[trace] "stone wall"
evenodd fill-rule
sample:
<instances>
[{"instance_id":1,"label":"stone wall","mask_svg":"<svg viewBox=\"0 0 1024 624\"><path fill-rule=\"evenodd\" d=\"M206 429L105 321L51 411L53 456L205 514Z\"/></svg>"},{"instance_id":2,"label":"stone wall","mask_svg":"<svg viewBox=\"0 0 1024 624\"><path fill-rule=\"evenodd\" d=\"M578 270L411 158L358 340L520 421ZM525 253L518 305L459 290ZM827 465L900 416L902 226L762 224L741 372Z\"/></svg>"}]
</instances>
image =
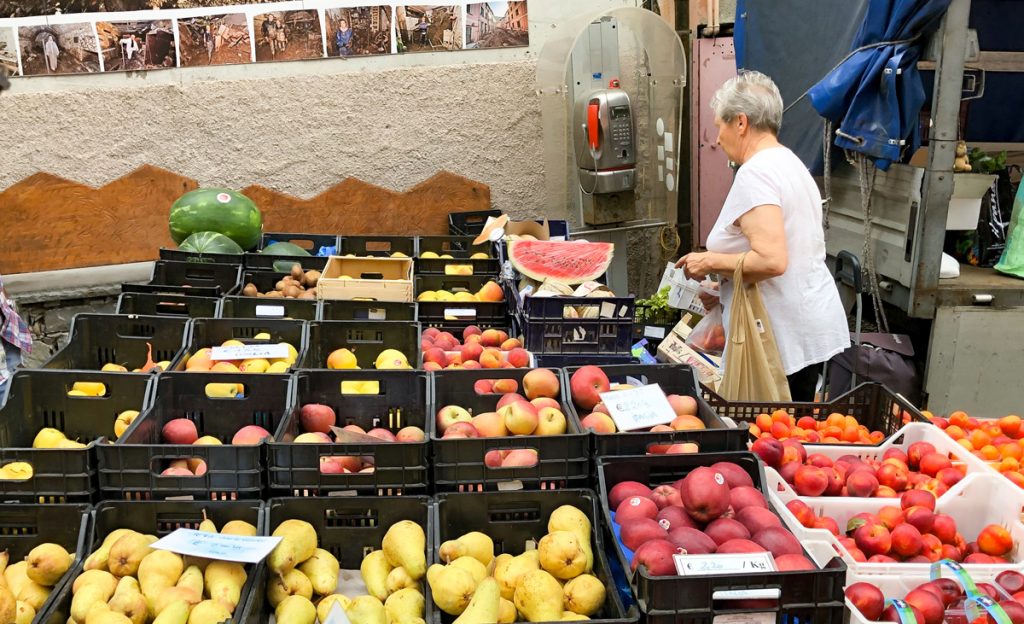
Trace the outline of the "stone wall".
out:
<instances>
[{"instance_id":1,"label":"stone wall","mask_svg":"<svg viewBox=\"0 0 1024 624\"><path fill-rule=\"evenodd\" d=\"M108 297L57 300L53 301L19 305L19 311L32 330L34 344L32 353L25 358L25 365L30 367L38 366L44 362L65 344L75 315L81 313L115 313L117 297Z\"/></svg>"}]
</instances>

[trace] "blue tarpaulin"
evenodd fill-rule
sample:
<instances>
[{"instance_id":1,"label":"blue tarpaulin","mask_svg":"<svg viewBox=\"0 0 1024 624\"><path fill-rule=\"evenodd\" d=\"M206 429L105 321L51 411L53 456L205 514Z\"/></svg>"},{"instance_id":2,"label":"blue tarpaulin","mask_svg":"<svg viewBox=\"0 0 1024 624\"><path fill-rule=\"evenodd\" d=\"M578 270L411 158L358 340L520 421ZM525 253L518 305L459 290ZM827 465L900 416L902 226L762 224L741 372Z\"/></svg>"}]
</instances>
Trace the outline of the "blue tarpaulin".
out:
<instances>
[{"instance_id":1,"label":"blue tarpaulin","mask_svg":"<svg viewBox=\"0 0 1024 624\"><path fill-rule=\"evenodd\" d=\"M951 0L870 0L866 15L853 45L854 53L813 87L808 94L811 104L819 114L833 122L837 131L835 143L840 148L863 153L871 158L879 169L886 170L891 163L900 160L904 140L915 136L919 112L926 98L917 66L928 35L936 29ZM887 44L859 50L880 43Z\"/></svg>"}]
</instances>

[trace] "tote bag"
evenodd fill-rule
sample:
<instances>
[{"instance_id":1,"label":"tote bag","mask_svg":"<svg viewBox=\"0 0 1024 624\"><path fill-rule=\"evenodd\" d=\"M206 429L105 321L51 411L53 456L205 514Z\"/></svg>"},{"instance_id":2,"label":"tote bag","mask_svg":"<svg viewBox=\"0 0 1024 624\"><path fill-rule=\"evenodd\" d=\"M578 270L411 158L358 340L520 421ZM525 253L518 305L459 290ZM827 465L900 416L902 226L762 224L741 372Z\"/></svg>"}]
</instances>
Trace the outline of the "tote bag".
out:
<instances>
[{"instance_id":1,"label":"tote bag","mask_svg":"<svg viewBox=\"0 0 1024 624\"><path fill-rule=\"evenodd\" d=\"M732 299L722 382L718 391L726 400L750 402L790 402L791 398L788 383L774 336L757 284L745 284L743 278L743 263L747 254L743 254L737 263L733 277L734 290Z\"/></svg>"}]
</instances>

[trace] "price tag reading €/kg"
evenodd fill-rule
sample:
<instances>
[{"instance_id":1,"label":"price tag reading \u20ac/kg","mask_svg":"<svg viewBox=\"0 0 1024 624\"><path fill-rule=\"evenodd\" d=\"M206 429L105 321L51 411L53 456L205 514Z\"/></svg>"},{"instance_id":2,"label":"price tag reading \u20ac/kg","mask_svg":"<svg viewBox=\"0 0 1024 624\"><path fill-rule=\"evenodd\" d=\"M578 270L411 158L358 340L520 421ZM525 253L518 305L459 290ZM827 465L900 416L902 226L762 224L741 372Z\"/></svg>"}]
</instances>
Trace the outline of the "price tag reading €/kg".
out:
<instances>
[{"instance_id":1,"label":"price tag reading \u20ac/kg","mask_svg":"<svg viewBox=\"0 0 1024 624\"><path fill-rule=\"evenodd\" d=\"M275 344L264 344L221 347L213 347L212 350L211 360L240 360L261 358L266 359L270 359L285 358L289 357L289 350L286 344L280 343Z\"/></svg>"},{"instance_id":2,"label":"price tag reading \u20ac/kg","mask_svg":"<svg viewBox=\"0 0 1024 624\"><path fill-rule=\"evenodd\" d=\"M600 397L619 431L630 431L638 429L649 429L656 425L669 423L677 417L665 394L658 384L651 384L628 390L624 390L602 393Z\"/></svg>"},{"instance_id":3,"label":"price tag reading \u20ac/kg","mask_svg":"<svg viewBox=\"0 0 1024 624\"><path fill-rule=\"evenodd\" d=\"M283 538L275 537L245 536L213 533L189 529L177 529L151 545L153 549L167 550L178 554L245 563L257 563L266 557Z\"/></svg>"},{"instance_id":4,"label":"price tag reading \u20ac/kg","mask_svg":"<svg viewBox=\"0 0 1024 624\"><path fill-rule=\"evenodd\" d=\"M719 554L686 555L676 554L673 557L677 572L681 576L695 576L763 573L772 572L777 570L772 554L768 552L754 553Z\"/></svg>"}]
</instances>

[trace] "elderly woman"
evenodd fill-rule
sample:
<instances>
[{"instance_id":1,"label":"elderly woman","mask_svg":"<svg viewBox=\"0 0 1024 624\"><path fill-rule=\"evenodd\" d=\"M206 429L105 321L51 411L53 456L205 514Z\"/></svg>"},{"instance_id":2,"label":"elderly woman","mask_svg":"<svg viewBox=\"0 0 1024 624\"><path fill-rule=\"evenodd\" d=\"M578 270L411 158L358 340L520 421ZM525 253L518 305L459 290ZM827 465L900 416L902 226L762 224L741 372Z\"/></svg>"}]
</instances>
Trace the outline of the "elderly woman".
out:
<instances>
[{"instance_id":1,"label":"elderly woman","mask_svg":"<svg viewBox=\"0 0 1024 624\"><path fill-rule=\"evenodd\" d=\"M757 283L773 329L793 400L813 400L820 365L850 346L847 321L833 277L827 268L820 193L807 169L794 153L777 141L783 113L782 97L772 80L759 72L744 72L728 81L711 99L719 134L717 141L729 159L739 166L729 193L708 239L706 252L686 254L677 264L691 277L700 280L712 273L721 276L720 293L727 334L730 304L734 286L729 281L742 254L747 253L743 264L745 281ZM718 302L712 297L704 301L711 307Z\"/></svg>"}]
</instances>

